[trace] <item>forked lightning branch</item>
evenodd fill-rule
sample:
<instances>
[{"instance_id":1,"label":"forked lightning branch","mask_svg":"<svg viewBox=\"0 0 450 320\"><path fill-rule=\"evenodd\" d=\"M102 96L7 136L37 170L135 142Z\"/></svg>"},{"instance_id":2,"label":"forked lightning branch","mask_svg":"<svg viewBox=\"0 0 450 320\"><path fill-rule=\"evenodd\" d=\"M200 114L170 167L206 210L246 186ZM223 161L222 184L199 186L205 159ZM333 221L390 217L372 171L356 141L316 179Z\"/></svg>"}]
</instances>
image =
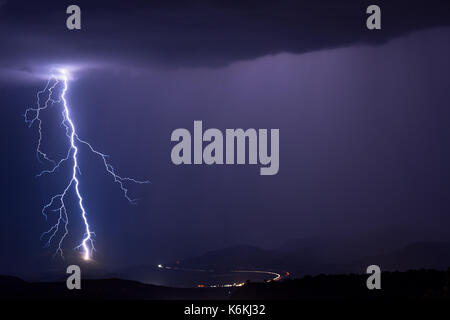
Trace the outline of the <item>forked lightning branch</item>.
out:
<instances>
[{"instance_id":1,"label":"forked lightning branch","mask_svg":"<svg viewBox=\"0 0 450 320\"><path fill-rule=\"evenodd\" d=\"M67 199L70 193L76 198L78 213L84 227L81 242L76 248L81 250L85 260L89 260L92 256L94 249L94 233L88 219L88 211L84 203L84 198L89 196L83 194L83 186L80 176L80 152L87 150L98 156L102 162L106 171L120 187L124 196L130 203L135 204L136 200L129 196L127 183L146 184L150 182L146 180L138 180L118 175L113 167L107 160L108 155L94 149L90 143L80 138L76 129L76 125L71 117L70 109L66 96L69 84L69 73L61 68L57 73L52 75L47 82L45 88L37 93L36 106L27 109L24 115L25 121L30 127L35 126L38 130L38 140L36 150L36 155L39 161L52 167L37 174L38 177L56 173L58 169L64 169L69 166L69 174L65 186L61 192L52 196L42 208L42 213L47 220L50 215L56 215L54 224L41 236L41 240L45 242L45 246L49 247L54 241L56 245L55 255L60 254L63 258L63 243L69 233L69 213L67 207ZM44 137L42 116L44 112L57 112L61 113L62 134L65 134L68 141L68 149L66 155L61 159L52 159L47 151L43 150L43 141Z\"/></svg>"}]
</instances>

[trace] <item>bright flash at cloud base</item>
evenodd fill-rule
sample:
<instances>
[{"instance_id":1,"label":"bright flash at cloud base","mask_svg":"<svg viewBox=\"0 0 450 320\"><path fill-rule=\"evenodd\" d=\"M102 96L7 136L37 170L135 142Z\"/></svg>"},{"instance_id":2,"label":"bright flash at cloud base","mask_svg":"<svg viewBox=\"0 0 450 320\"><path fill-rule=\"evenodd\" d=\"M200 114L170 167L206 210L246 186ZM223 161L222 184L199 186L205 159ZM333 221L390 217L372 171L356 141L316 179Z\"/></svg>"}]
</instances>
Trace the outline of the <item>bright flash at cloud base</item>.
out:
<instances>
[{"instance_id":1,"label":"bright flash at cloud base","mask_svg":"<svg viewBox=\"0 0 450 320\"><path fill-rule=\"evenodd\" d=\"M130 203L135 204L137 200L130 198L125 183L148 184L147 180L142 181L126 177L122 177L118 175L112 165L107 162L107 155L94 149L90 143L79 138L75 125L71 117L67 101L65 96L68 89L69 75L65 69L59 69L57 74L51 76L44 89L37 93L37 97L36 108L28 108L24 115L25 121L30 127L37 123L38 131L38 141L36 151L36 156L41 163L44 160L53 165L52 169L43 171L36 176L40 177L47 174L53 174L64 162L72 161L71 178L62 192L53 196L49 202L42 209L42 213L47 220L48 216L47 213L49 210L60 213L57 221L50 229L42 234L41 240L47 239L45 246L49 247L59 232L64 232L59 239L55 255L59 253L63 257L63 252L62 245L69 232L68 229L69 220L65 200L67 195L73 190L76 197L84 228L84 235L81 242L75 249L81 249L85 260L90 260L93 251L95 250L93 237L95 236L90 227L87 216L87 212L83 204L83 198L80 188L79 146L85 145L91 152L100 157L105 167L106 172L110 174L116 183L118 183L125 197ZM49 157L42 149L43 134L41 112L50 108L55 104L62 106L62 125L65 129L65 134L69 141L70 145L65 157L57 162ZM55 90L58 90L58 86L62 86L58 99L54 99ZM48 94L48 97L43 104L40 100L42 95Z\"/></svg>"}]
</instances>

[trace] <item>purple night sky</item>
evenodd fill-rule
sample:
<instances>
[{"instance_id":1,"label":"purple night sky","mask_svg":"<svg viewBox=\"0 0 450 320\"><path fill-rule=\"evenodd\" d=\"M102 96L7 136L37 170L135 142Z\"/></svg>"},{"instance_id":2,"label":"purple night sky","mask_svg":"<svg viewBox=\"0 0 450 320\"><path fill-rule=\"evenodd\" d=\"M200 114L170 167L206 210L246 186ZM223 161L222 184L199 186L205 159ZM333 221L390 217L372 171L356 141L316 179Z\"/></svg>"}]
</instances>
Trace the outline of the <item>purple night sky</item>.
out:
<instances>
[{"instance_id":1,"label":"purple night sky","mask_svg":"<svg viewBox=\"0 0 450 320\"><path fill-rule=\"evenodd\" d=\"M389 5L382 31L371 38L364 24L364 5L359 5L346 21L331 18L342 9L333 10L332 1L323 1L328 9L319 9L302 1L286 1L275 14L269 1L251 1L244 5L197 1L193 5L135 2L135 6L81 2L84 27L79 33L65 30L65 1L47 1L40 7L7 1L0 4L0 84L2 169L0 231L0 273L33 273L30 264L47 271L54 263L49 249L43 249L38 237L49 226L40 213L42 204L61 182L59 176L34 179L42 168L35 156L36 132L23 125L23 111L34 102L36 91L42 87L51 68L62 65L73 68L73 77L67 97L80 135L111 156L111 163L124 175L150 178L152 185L132 189L140 200L137 206L130 206L110 179L99 170L102 164L86 155L82 183L91 222L97 235L97 260L106 266L121 267L187 257L238 243L273 248L292 238L332 239L346 243L368 234L379 232L380 246L392 249L414 240L450 240L447 229L450 222L450 161L449 140L450 6L431 0L440 10L429 9L429 18L416 19L421 10L405 12L406 18L395 18L389 12L401 13L404 1ZM193 120L202 120L204 128L280 128L280 170L276 176L259 176L259 166L174 166L170 159L170 133L177 128L193 129ZM57 137L58 127L49 128L50 143L60 146L54 155L61 156L65 150ZM323 26L311 18L323 15ZM292 12L292 6L299 6L299 18ZM353 0L341 10L350 10Z\"/></svg>"}]
</instances>

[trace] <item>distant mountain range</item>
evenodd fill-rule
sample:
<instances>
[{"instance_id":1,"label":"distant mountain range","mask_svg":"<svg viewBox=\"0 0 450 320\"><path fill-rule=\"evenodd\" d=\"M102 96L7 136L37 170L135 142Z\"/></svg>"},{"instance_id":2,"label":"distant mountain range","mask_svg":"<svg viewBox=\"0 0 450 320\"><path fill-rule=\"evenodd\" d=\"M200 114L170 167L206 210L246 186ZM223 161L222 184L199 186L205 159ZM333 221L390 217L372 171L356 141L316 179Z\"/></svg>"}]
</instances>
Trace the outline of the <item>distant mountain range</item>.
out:
<instances>
[{"instance_id":1,"label":"distant mountain range","mask_svg":"<svg viewBox=\"0 0 450 320\"><path fill-rule=\"evenodd\" d=\"M179 266L187 268L193 268L217 270L240 270L247 269L254 270L285 271L294 270L299 273L306 274L338 271L333 266L319 259L313 250L305 249L287 252L280 250L266 250L254 246L240 245L218 250L210 251L200 256L180 261Z\"/></svg>"},{"instance_id":2,"label":"distant mountain range","mask_svg":"<svg viewBox=\"0 0 450 320\"><path fill-rule=\"evenodd\" d=\"M383 270L398 271L404 271L410 269L419 269L423 268L428 269L444 270L450 267L450 242L417 242L395 251L385 254L378 255L361 259L358 263L365 266L371 264L378 264Z\"/></svg>"},{"instance_id":3,"label":"distant mountain range","mask_svg":"<svg viewBox=\"0 0 450 320\"><path fill-rule=\"evenodd\" d=\"M423 268L443 270L450 266L450 242L417 242L387 253L353 258L350 254L344 252L342 256L338 256L339 250L331 248L318 249L317 244L302 240L292 240L275 250L267 250L252 246L242 245L211 251L199 256L179 261L178 264L169 263L171 266L196 269L217 270L229 270L258 269L278 271L289 271L296 276L313 275L324 273L328 274L353 272L360 273L364 272L368 265L375 264L380 266L383 271L404 271L410 269L418 269ZM333 252L328 256L325 252Z\"/></svg>"},{"instance_id":4,"label":"distant mountain range","mask_svg":"<svg viewBox=\"0 0 450 320\"><path fill-rule=\"evenodd\" d=\"M83 273L82 290L67 291L64 278L61 274L53 280L34 282L27 282L15 277L0 276L0 298L17 299L30 298L51 299L216 299L243 298L254 299L291 298L295 296L303 300L309 297L334 299L340 296L340 289L350 300L359 296L354 292L361 292L365 298L375 298L377 294L367 294L364 283L366 266L375 264L380 266L392 287L386 297L394 297L398 295L407 297L442 296L447 297L445 289L450 283L450 271L438 271L450 268L450 242L416 242L390 252L351 259L348 254L337 258L325 253L335 249L317 250L317 242L298 240L292 240L275 250L267 250L252 246L235 246L208 252L199 256L158 266L146 266L129 268L117 271L113 274L94 268ZM250 283L241 288L207 288L210 284L225 276L232 280L234 276L233 270L258 270L279 272L285 275L289 272L292 278L301 279L293 281L281 281L283 284L271 283ZM235 276L242 282L250 279L244 271ZM404 271L412 269L433 269L433 271ZM205 284L206 288L192 288L201 283ZM320 288L330 296L324 296ZM415 291L409 291L411 285ZM387 287L384 279L383 288ZM388 271L403 271L393 273Z\"/></svg>"},{"instance_id":5,"label":"distant mountain range","mask_svg":"<svg viewBox=\"0 0 450 320\"><path fill-rule=\"evenodd\" d=\"M108 269L97 265L83 267L83 279L100 279L119 278L162 286L190 288L200 284L211 284L223 282L227 279L232 279L228 272L238 270L271 271L285 275L288 271L291 277L299 278L307 275L330 274L365 273L367 266L374 264L379 265L382 271L402 271L425 268L439 270L446 270L450 265L450 242L422 241L400 246L399 248L387 251L381 246L377 247L376 241L366 241L362 239L356 244L335 241L331 238L316 239L291 239L275 249L263 249L255 246L243 245L229 247L210 251L198 256L177 261L166 261L161 269L156 265L145 265L116 270ZM34 282L46 282L65 281L66 274L61 271L24 278ZM234 277L239 281L244 280L271 279L270 274L253 277L245 274ZM396 245L402 242L397 240Z\"/></svg>"}]
</instances>

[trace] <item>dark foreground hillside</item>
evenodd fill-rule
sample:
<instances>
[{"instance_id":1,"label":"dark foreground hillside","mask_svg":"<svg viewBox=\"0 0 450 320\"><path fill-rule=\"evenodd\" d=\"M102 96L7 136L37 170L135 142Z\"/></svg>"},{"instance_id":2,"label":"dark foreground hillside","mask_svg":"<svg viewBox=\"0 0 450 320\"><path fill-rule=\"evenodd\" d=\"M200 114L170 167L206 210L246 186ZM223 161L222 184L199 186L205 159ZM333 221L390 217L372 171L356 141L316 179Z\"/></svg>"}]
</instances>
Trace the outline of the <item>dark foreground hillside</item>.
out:
<instances>
[{"instance_id":1,"label":"dark foreground hillside","mask_svg":"<svg viewBox=\"0 0 450 320\"><path fill-rule=\"evenodd\" d=\"M175 300L187 299L191 300L206 299L225 299L229 297L229 291L221 288L174 288L144 284L139 282L119 279L89 280L82 280L81 286L81 290L68 290L65 282L39 282L29 283L15 277L0 276L0 300L9 299L24 299L28 300L41 299L45 300L50 299L73 300L71 299L88 300Z\"/></svg>"},{"instance_id":2,"label":"dark foreground hillside","mask_svg":"<svg viewBox=\"0 0 450 320\"><path fill-rule=\"evenodd\" d=\"M249 283L233 294L234 299L279 300L376 300L421 299L422 300L450 299L450 269L447 271L425 270L412 270L404 272L383 272L381 278L381 290L368 290L366 285L367 275L352 274L344 275L320 275L313 277L309 276L299 279L293 280L289 279L282 282L260 283Z\"/></svg>"},{"instance_id":3,"label":"dark foreground hillside","mask_svg":"<svg viewBox=\"0 0 450 320\"><path fill-rule=\"evenodd\" d=\"M55 299L70 300L74 299L103 300L113 299L118 300L221 300L229 299L246 300L383 300L414 299L433 300L450 299L450 271L421 270L402 272L386 272L382 274L381 283L382 290L368 290L366 286L367 275L350 274L346 275L321 275L313 277L307 276L303 278L278 282L262 283L248 283L244 286L239 288L173 288L143 284L138 282L118 279L88 280L82 281L82 290L68 290L64 282L38 283L30 283L14 277L0 276L0 300L11 299Z\"/></svg>"}]
</instances>

